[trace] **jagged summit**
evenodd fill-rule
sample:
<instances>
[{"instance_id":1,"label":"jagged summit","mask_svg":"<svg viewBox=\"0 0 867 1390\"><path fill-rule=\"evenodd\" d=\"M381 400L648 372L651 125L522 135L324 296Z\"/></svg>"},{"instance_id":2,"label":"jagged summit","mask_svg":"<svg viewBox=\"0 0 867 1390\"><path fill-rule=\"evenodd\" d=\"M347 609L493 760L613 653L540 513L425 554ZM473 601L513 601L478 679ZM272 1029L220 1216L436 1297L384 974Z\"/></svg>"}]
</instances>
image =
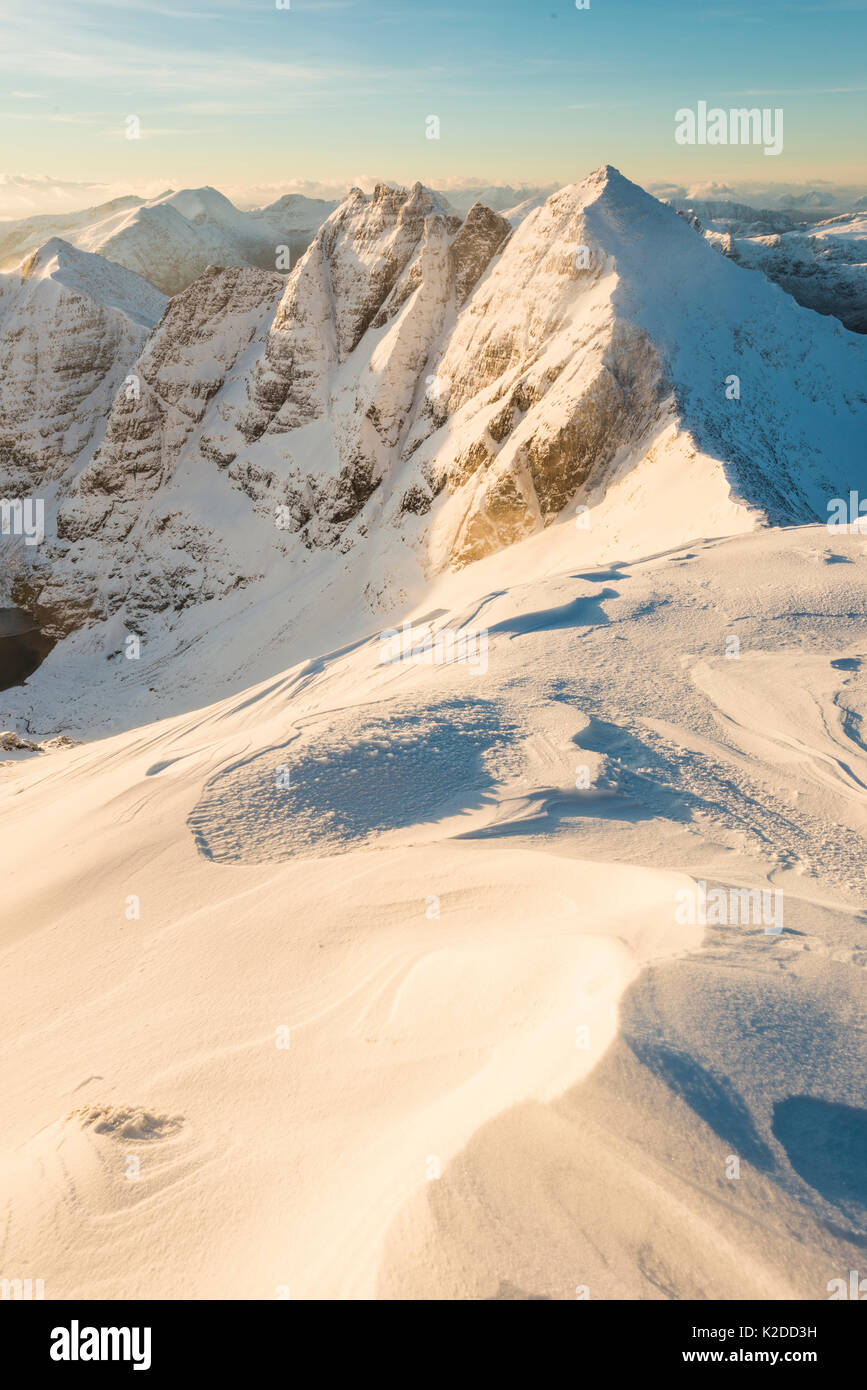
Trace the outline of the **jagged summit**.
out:
<instances>
[{"instance_id":1,"label":"jagged summit","mask_svg":"<svg viewBox=\"0 0 867 1390\"><path fill-rule=\"evenodd\" d=\"M776 287L718 255L676 212L606 165L527 210L516 226L477 200L461 220L425 185L354 190L324 221L292 271L221 265L219 255L204 255L200 277L175 298L145 343L90 358L101 375L102 413L85 402L50 426L51 450L39 432L25 432L20 409L7 397L6 434L18 435L19 470L54 481L58 533L13 579L14 598L55 635L115 616L141 630L280 576L290 587L309 561L357 566L374 593L388 593L388 577L464 567L589 510L595 528L582 545L599 555L614 535L620 551L649 554L698 535L721 535L771 522L825 519L827 501L862 481L867 343L799 307ZM0 318L0 346L21 382L29 359L15 347L16 317ZM137 236L150 214L183 217L176 207L162 204L127 213ZM59 246L58 264L83 253ZM139 383L133 393L118 388L128 376Z\"/></svg>"},{"instance_id":2,"label":"jagged summit","mask_svg":"<svg viewBox=\"0 0 867 1390\"><path fill-rule=\"evenodd\" d=\"M548 197L558 197L563 194L583 192L585 196L588 190L609 187L622 193L632 190L637 195L652 197L642 188L627 178L613 165L605 164L592 171L583 178L563 186L551 193Z\"/></svg>"},{"instance_id":3,"label":"jagged summit","mask_svg":"<svg viewBox=\"0 0 867 1390\"><path fill-rule=\"evenodd\" d=\"M430 211L437 211L445 215L454 217L454 210L444 196L417 180L408 187L395 183L381 181L376 183L371 193L367 194L358 186L354 186L349 189L343 202L337 205L336 211L348 206L356 206L361 203L395 205L408 204L411 208L422 207Z\"/></svg>"},{"instance_id":4,"label":"jagged summit","mask_svg":"<svg viewBox=\"0 0 867 1390\"><path fill-rule=\"evenodd\" d=\"M600 201L613 210L618 208L624 215L632 211L637 215L650 213L654 215L664 212L667 206L621 173L615 166L605 164L580 181L564 186L549 196L546 202L562 208L585 206Z\"/></svg>"},{"instance_id":5,"label":"jagged summit","mask_svg":"<svg viewBox=\"0 0 867 1390\"><path fill-rule=\"evenodd\" d=\"M584 181L588 183L614 183L619 182L624 185L641 190L639 186L626 179L616 167L607 163L600 166L589 174Z\"/></svg>"}]
</instances>

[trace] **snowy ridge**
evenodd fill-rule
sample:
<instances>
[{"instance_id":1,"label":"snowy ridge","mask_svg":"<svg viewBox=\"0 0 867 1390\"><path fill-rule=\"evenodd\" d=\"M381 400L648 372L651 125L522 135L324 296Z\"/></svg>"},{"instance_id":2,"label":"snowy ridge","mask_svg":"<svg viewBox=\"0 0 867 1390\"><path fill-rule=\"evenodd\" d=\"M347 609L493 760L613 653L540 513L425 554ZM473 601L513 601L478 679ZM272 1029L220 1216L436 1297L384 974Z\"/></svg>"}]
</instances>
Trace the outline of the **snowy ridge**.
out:
<instances>
[{"instance_id":1,"label":"snowy ridge","mask_svg":"<svg viewBox=\"0 0 867 1390\"><path fill-rule=\"evenodd\" d=\"M153 329L160 318L165 307L166 298L145 279L102 256L81 251L59 238L53 238L23 261L19 271L22 282L50 279L57 284L82 296L96 300L108 308L116 309L147 330Z\"/></svg>"},{"instance_id":2,"label":"snowy ridge","mask_svg":"<svg viewBox=\"0 0 867 1390\"><path fill-rule=\"evenodd\" d=\"M71 215L36 217L0 224L0 268L9 269L51 237L61 237L82 250L98 253L148 279L156 288L169 295L181 292L211 264L259 267L274 270L278 263L278 247L286 246L293 263L305 248L320 224L335 204L291 195L264 209L244 213L214 188L206 187L165 193L154 199L125 198Z\"/></svg>"},{"instance_id":3,"label":"snowy ridge","mask_svg":"<svg viewBox=\"0 0 867 1390\"><path fill-rule=\"evenodd\" d=\"M289 589L295 594L295 635L305 631L324 583L343 595L346 636L422 588L429 575L472 563L556 527L585 562L652 553L696 537L732 534L768 521L791 524L826 518L828 501L863 485L866 341L798 306L778 288L718 255L681 217L607 167L531 209L518 226L476 203L462 222L425 188L356 190L327 219L289 277L252 268L210 269L176 299L138 356L113 352L102 390L117 382L109 417L90 420L89 444L51 459L58 495L56 538L16 561L6 581L15 598L53 637L104 624L103 635L77 644L83 655L131 628L168 647L220 621ZM46 476L46 456L20 467L18 480ZM243 639L251 662L263 654L256 624ZM221 218L220 195L186 211Z\"/></svg>"},{"instance_id":4,"label":"snowy ridge","mask_svg":"<svg viewBox=\"0 0 867 1390\"><path fill-rule=\"evenodd\" d=\"M792 296L799 304L823 314L836 316L850 331L867 334L867 218L862 214L846 214L778 233L757 234L749 229L736 228L721 232L713 225L705 228L705 234L714 246L739 264L758 270Z\"/></svg>"}]
</instances>

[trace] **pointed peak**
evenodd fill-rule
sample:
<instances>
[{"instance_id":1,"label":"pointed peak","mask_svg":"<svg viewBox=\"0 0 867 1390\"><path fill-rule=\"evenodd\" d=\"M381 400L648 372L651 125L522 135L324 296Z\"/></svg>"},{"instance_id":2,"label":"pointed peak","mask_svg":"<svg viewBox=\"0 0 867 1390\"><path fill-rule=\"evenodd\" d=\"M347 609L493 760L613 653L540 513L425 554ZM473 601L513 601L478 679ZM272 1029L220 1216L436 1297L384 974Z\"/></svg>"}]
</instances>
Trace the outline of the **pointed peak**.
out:
<instances>
[{"instance_id":1,"label":"pointed peak","mask_svg":"<svg viewBox=\"0 0 867 1390\"><path fill-rule=\"evenodd\" d=\"M19 270L22 279L37 279L45 277L63 259L74 258L83 254L75 250L70 243L59 237L53 237L31 253L20 263Z\"/></svg>"},{"instance_id":2,"label":"pointed peak","mask_svg":"<svg viewBox=\"0 0 867 1390\"><path fill-rule=\"evenodd\" d=\"M609 164L604 164L592 172L588 177L587 181L602 183L612 182L618 180L628 182L616 167Z\"/></svg>"},{"instance_id":3,"label":"pointed peak","mask_svg":"<svg viewBox=\"0 0 867 1390\"><path fill-rule=\"evenodd\" d=\"M476 199L469 209L462 223L462 228L470 229L481 226L504 229L504 233L511 230L511 225L506 217L502 214L492 209L480 199Z\"/></svg>"},{"instance_id":4,"label":"pointed peak","mask_svg":"<svg viewBox=\"0 0 867 1390\"><path fill-rule=\"evenodd\" d=\"M662 208L660 202L639 185L631 181L612 165L606 164L596 169L582 180L563 187L549 197L543 206L558 209L562 207L588 208L591 204L600 203L626 214L646 214L651 207Z\"/></svg>"}]
</instances>

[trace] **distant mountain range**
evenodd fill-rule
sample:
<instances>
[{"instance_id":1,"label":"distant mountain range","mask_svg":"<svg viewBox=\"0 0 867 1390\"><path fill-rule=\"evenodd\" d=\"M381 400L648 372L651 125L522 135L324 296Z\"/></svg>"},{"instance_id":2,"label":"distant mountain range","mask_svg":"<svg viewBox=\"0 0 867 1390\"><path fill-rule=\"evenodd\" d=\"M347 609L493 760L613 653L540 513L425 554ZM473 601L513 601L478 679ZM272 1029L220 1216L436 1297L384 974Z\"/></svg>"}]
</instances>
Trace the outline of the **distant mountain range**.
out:
<instances>
[{"instance_id":1,"label":"distant mountain range","mask_svg":"<svg viewBox=\"0 0 867 1390\"><path fill-rule=\"evenodd\" d=\"M699 204L691 206L689 213L698 217L706 237L716 248L740 264L762 272L805 307L836 317L853 332L867 333L867 216L863 211L800 223L784 213L762 212L746 208Z\"/></svg>"},{"instance_id":2,"label":"distant mountain range","mask_svg":"<svg viewBox=\"0 0 867 1390\"><path fill-rule=\"evenodd\" d=\"M124 197L73 213L41 215L0 223L0 271L15 268L23 258L52 239L59 237L82 250L98 253L149 280L156 288L169 295L182 291L211 264L289 270L307 246L318 228L339 203L290 193L264 208L243 212L215 188L169 190L155 198ZM553 189L499 186L437 194L441 203L462 217L477 200L496 210L509 210L549 194Z\"/></svg>"},{"instance_id":3,"label":"distant mountain range","mask_svg":"<svg viewBox=\"0 0 867 1390\"><path fill-rule=\"evenodd\" d=\"M163 192L156 198L123 197L73 214L43 215L0 223L0 271L14 268L35 251L60 239L81 250L94 252L142 276L165 295L182 292L210 265L252 267L286 273L297 261L338 202L289 193L261 210L242 211L214 187ZM864 251L864 217L847 214L830 217L819 209L818 194L796 207L793 196L786 208L762 209L724 199L671 199L673 205L723 253L764 273L805 306L836 316L854 332L867 330L867 255ZM482 186L435 194L441 207L463 218L476 201L503 215L514 228L556 190L538 187Z\"/></svg>"},{"instance_id":4,"label":"distant mountain range","mask_svg":"<svg viewBox=\"0 0 867 1390\"><path fill-rule=\"evenodd\" d=\"M173 295L184 289L211 264L251 266L274 270L280 262L287 271L337 204L292 194L259 211L242 212L213 187L168 192L155 199L124 197L74 214L42 215L0 224L0 270L11 268L51 238L61 238L80 249L99 254L143 276L164 293Z\"/></svg>"}]
</instances>

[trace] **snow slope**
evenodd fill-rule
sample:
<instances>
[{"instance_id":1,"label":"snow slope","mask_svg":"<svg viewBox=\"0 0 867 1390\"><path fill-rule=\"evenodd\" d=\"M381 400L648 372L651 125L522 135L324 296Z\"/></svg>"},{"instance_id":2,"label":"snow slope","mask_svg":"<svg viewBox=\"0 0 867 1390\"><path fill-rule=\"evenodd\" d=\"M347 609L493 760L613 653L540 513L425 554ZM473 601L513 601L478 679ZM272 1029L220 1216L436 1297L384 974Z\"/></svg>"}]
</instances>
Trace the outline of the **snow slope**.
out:
<instances>
[{"instance_id":1,"label":"snow slope","mask_svg":"<svg viewBox=\"0 0 867 1390\"><path fill-rule=\"evenodd\" d=\"M81 297L97 300L106 308L119 311L134 323L148 331L155 327L165 308L165 298L141 277L130 273L120 265L97 255L81 252L60 238L53 238L26 259L20 267L21 281L32 283L49 280Z\"/></svg>"},{"instance_id":2,"label":"snow slope","mask_svg":"<svg viewBox=\"0 0 867 1390\"><path fill-rule=\"evenodd\" d=\"M815 528L761 531L588 570L576 531L561 526L435 580L403 614L416 631L486 629L487 667L386 660L375 625L335 650L340 614L324 598L303 658L243 691L138 728L0 767L0 861L5 887L0 941L7 1118L0 1147L3 1277L40 1275L48 1297L540 1298L817 1299L859 1262L865 1234L864 841L865 836L864 540ZM700 879L716 887L783 892L785 929L683 922L676 906ZM217 659L200 645L173 659L196 672L198 698L237 663L228 640Z\"/></svg>"},{"instance_id":3,"label":"snow slope","mask_svg":"<svg viewBox=\"0 0 867 1390\"><path fill-rule=\"evenodd\" d=\"M54 241L0 286L0 348L6 368L0 490L47 491L55 527L34 557L0 549L11 599L59 641L26 684L0 694L0 1047L6 1060L6 1121L0 1141L0 1277L43 1277L48 1297L817 1299L859 1263L867 1234L864 1002L867 781L864 536L820 527L830 497L864 492L865 341L719 254L677 214L606 167L511 222L477 203L462 222L428 189L356 191L327 218L290 276L250 266L211 267L167 304L126 269ZM774 931L760 917L683 915L708 890L730 904L775 902ZM193 226L232 218L217 198L165 209ZM399 660L388 628L407 632L414 658Z\"/></svg>"}]
</instances>

